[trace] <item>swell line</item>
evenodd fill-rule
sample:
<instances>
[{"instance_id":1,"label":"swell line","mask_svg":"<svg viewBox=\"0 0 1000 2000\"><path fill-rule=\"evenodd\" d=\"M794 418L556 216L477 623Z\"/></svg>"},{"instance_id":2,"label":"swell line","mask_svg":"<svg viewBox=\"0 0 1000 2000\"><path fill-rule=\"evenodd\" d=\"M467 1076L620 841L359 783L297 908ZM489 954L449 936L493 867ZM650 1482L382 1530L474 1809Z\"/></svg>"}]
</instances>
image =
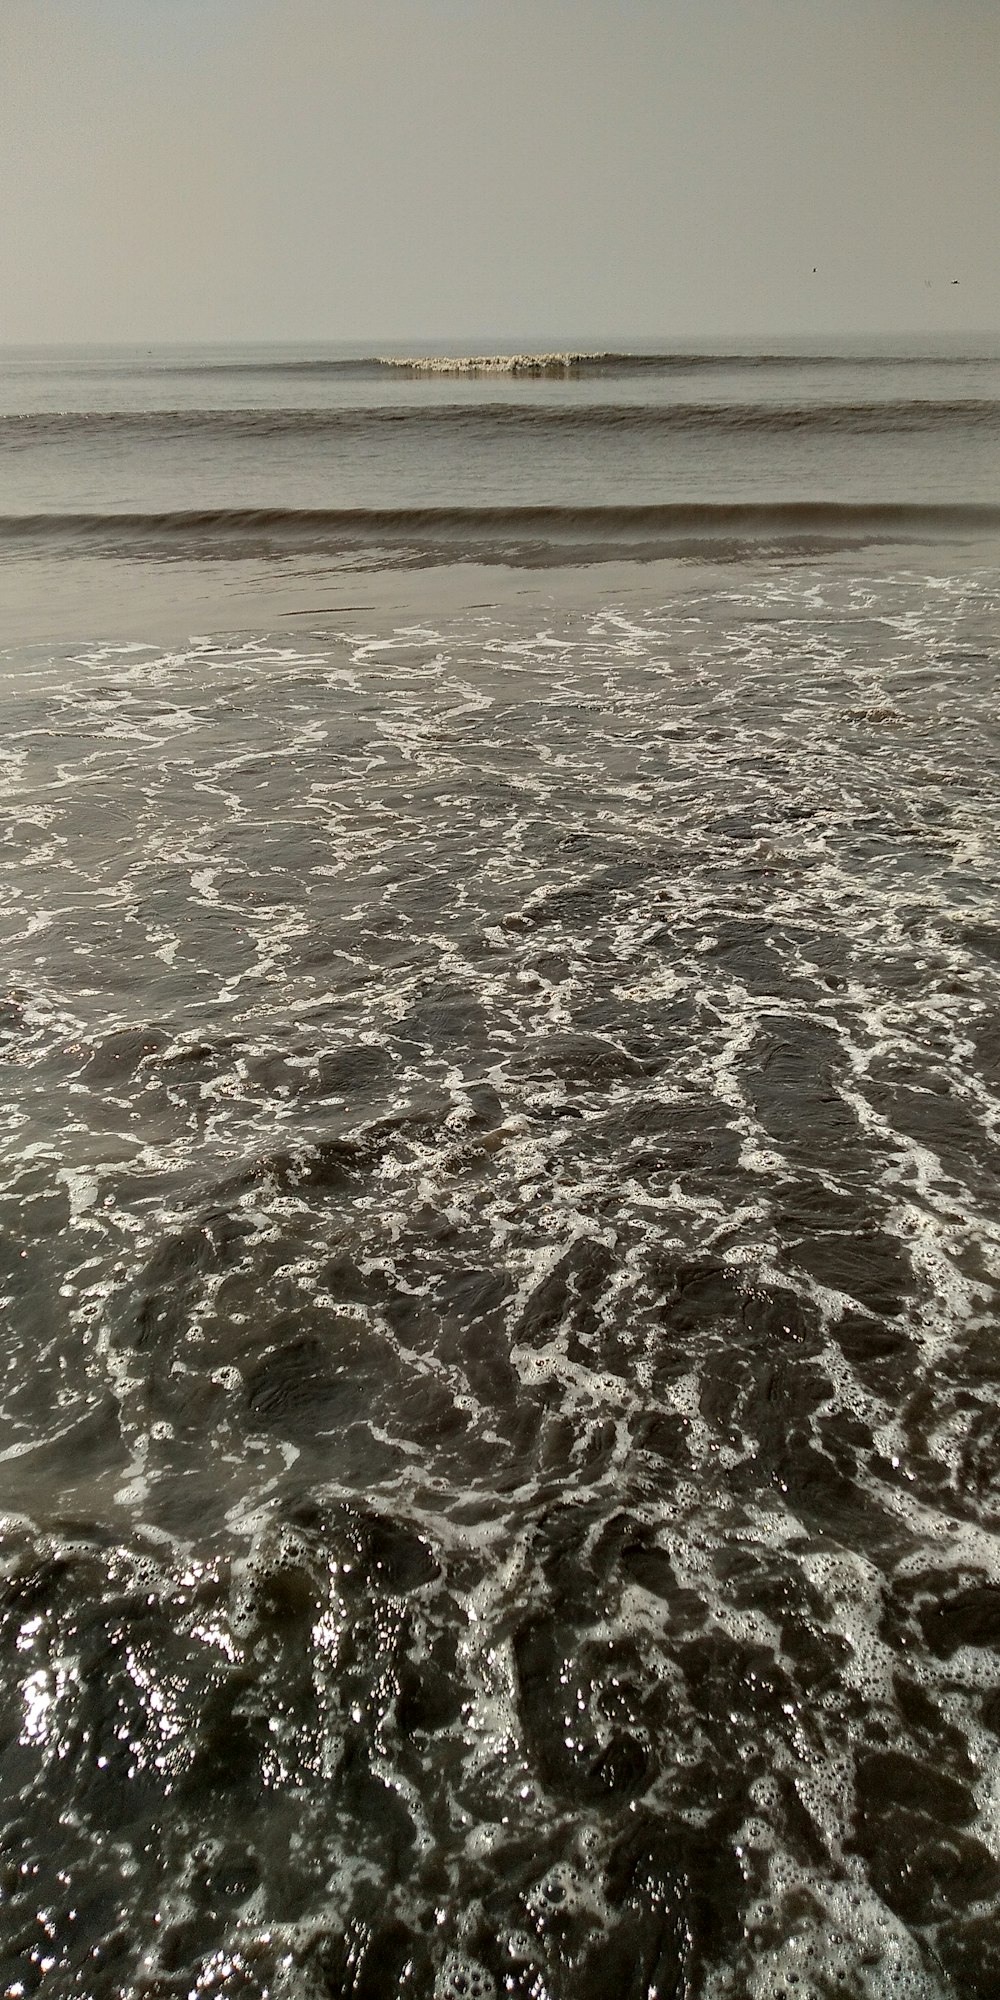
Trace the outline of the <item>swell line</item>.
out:
<instances>
[{"instance_id":1,"label":"swell line","mask_svg":"<svg viewBox=\"0 0 1000 2000\"><path fill-rule=\"evenodd\" d=\"M16 447L74 439L182 439L186 437L270 439L360 435L370 431L445 432L471 436L500 433L569 435L611 431L633 434L756 435L828 434L842 436L903 434L953 425L988 430L1000 429L1000 401L989 398L950 399L915 398L851 403L675 403L656 406L608 403L584 405L505 403L357 407L328 409L263 408L40 412L0 416L0 442Z\"/></svg>"},{"instance_id":2,"label":"swell line","mask_svg":"<svg viewBox=\"0 0 1000 2000\"><path fill-rule=\"evenodd\" d=\"M1000 531L1000 506L988 504L894 503L839 503L816 499L769 503L674 503L655 505L301 509L267 508L32 514L0 517L0 545L68 554L213 558L366 551L377 561L381 552L415 562L469 559L521 563L590 559L630 553L640 556L774 545L786 549L900 539L957 538Z\"/></svg>"}]
</instances>

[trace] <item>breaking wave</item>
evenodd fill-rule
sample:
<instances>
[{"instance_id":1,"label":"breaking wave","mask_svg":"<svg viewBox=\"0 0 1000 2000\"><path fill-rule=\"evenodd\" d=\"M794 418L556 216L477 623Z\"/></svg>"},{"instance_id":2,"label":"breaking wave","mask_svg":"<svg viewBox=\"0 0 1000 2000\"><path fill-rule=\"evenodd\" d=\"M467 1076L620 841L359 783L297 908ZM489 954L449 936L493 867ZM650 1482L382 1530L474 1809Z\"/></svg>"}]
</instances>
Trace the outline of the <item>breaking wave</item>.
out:
<instances>
[{"instance_id":1,"label":"breaking wave","mask_svg":"<svg viewBox=\"0 0 1000 2000\"><path fill-rule=\"evenodd\" d=\"M709 368L800 368L807 366L862 368L906 365L925 366L929 360L963 366L981 357L962 355L919 355L887 352L858 355L808 352L663 350L659 351L618 350L480 355L433 354L409 356L292 356L211 360L198 359L184 372L302 375L379 375L391 370L423 374L499 374L554 375L651 374Z\"/></svg>"}]
</instances>

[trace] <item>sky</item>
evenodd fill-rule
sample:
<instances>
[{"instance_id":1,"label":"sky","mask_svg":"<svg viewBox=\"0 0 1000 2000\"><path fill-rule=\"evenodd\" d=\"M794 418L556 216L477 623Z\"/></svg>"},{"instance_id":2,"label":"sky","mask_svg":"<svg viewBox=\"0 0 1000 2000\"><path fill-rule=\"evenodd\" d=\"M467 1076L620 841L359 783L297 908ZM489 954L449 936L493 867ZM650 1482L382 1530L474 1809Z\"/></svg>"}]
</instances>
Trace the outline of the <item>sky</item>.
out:
<instances>
[{"instance_id":1,"label":"sky","mask_svg":"<svg viewBox=\"0 0 1000 2000\"><path fill-rule=\"evenodd\" d=\"M0 339L7 341L315 340L507 340L1000 329L1000 21L997 0L0 0Z\"/></svg>"}]
</instances>

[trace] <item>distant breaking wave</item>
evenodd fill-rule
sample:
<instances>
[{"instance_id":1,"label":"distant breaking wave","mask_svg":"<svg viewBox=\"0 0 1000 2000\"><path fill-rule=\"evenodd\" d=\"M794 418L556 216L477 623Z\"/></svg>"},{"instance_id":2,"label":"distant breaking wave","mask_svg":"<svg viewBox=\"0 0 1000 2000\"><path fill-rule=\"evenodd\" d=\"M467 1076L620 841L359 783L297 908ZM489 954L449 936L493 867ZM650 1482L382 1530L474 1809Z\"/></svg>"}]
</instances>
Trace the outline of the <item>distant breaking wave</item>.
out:
<instances>
[{"instance_id":1,"label":"distant breaking wave","mask_svg":"<svg viewBox=\"0 0 1000 2000\"><path fill-rule=\"evenodd\" d=\"M181 438L186 436L271 438L358 434L367 431L457 432L476 437L498 432L570 434L613 430L633 434L793 434L882 435L916 432L948 424L1000 429L1000 402L987 398L948 399L916 398L847 403L685 402L659 404L497 403L385 406L320 409L267 408L43 413L0 416L0 442L15 446L79 437Z\"/></svg>"},{"instance_id":2,"label":"distant breaking wave","mask_svg":"<svg viewBox=\"0 0 1000 2000\"><path fill-rule=\"evenodd\" d=\"M378 367L419 375L499 375L560 376L598 374L630 374L708 368L807 367L813 365L849 368L907 365L932 365L938 357L880 354L853 356L809 352L685 351L573 350L549 353L520 353L467 356L441 354L409 357L375 356ZM950 356L946 359L969 365L969 357Z\"/></svg>"},{"instance_id":3,"label":"distant breaking wave","mask_svg":"<svg viewBox=\"0 0 1000 2000\"><path fill-rule=\"evenodd\" d=\"M812 367L855 369L907 366L967 366L990 361L990 356L871 353L857 356L831 353L718 350L666 350L655 352L606 350L464 356L460 355L291 356L190 361L165 370L161 361L149 371L209 375L224 374L340 376L377 376L388 371L416 376L528 376L564 378L594 375L628 375L709 369L800 369Z\"/></svg>"},{"instance_id":4,"label":"distant breaking wave","mask_svg":"<svg viewBox=\"0 0 1000 2000\"><path fill-rule=\"evenodd\" d=\"M470 357L441 355L409 357L376 356L379 366L403 371L412 374L453 375L509 375L554 376L576 374L627 358L596 352L567 352L499 354Z\"/></svg>"},{"instance_id":5,"label":"distant breaking wave","mask_svg":"<svg viewBox=\"0 0 1000 2000\"><path fill-rule=\"evenodd\" d=\"M0 543L66 554L233 559L279 554L364 554L370 562L417 563L470 560L524 565L707 552L771 547L784 552L885 541L967 537L1000 531L1000 504L867 504L804 501L725 504L683 502L663 505L460 507L377 509L293 509L269 508L41 514L0 517Z\"/></svg>"}]
</instances>

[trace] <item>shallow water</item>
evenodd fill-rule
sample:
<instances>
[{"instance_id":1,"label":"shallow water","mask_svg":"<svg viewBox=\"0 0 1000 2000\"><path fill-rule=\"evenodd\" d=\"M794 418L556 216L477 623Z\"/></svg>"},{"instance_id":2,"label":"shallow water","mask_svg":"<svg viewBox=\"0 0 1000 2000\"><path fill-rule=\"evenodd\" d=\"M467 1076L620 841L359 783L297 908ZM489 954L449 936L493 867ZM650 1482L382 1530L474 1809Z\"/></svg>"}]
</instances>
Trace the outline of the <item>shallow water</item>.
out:
<instances>
[{"instance_id":1,"label":"shallow water","mask_svg":"<svg viewBox=\"0 0 1000 2000\"><path fill-rule=\"evenodd\" d=\"M997 1531L1000 986L997 569L939 554L748 563L678 583L657 602L533 615L523 598L420 622L356 614L238 638L24 647L7 660L4 754L3 1238L2 1967L7 1994L478 1996L660 2000L962 2000L1000 1987L1000 1542Z\"/></svg>"}]
</instances>

